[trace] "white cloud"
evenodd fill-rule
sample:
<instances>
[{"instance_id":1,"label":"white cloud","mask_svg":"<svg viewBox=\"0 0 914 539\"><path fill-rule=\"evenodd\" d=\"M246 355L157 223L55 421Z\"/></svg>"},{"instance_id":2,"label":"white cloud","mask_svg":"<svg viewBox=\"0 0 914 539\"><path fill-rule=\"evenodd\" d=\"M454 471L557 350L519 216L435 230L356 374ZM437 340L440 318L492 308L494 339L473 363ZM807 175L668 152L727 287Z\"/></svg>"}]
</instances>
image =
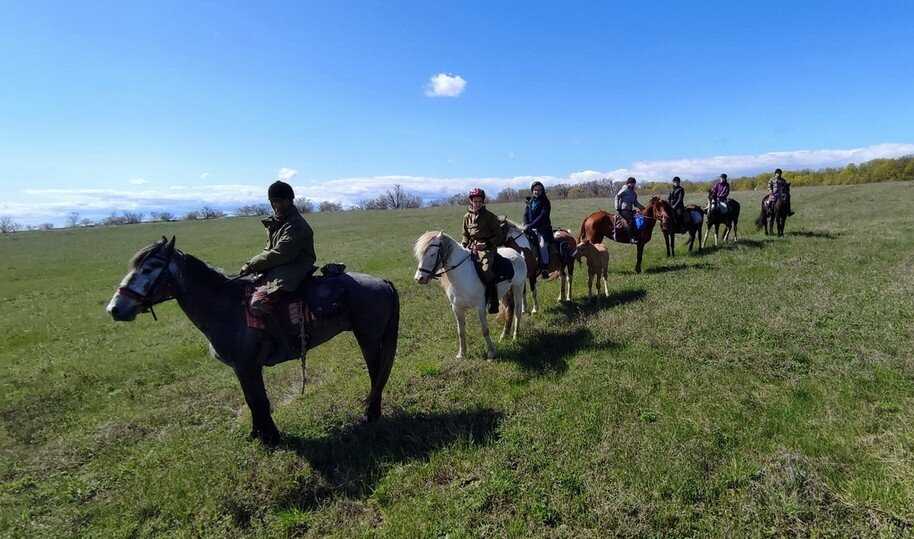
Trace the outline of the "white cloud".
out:
<instances>
[{"instance_id":1,"label":"white cloud","mask_svg":"<svg viewBox=\"0 0 914 539\"><path fill-rule=\"evenodd\" d=\"M690 180L705 180L715 178L721 173L726 173L731 177L756 174L766 171L772 171L776 168L789 169L812 169L843 166L852 163L860 163L879 158L891 158L914 154L914 144L901 144L887 143L860 148L846 149L802 150L773 152L751 155L731 155L652 161L637 161L628 167L601 172L588 170L573 173L568 176L577 181L605 177L613 178L619 180L632 176L644 181L659 180L668 180L675 175Z\"/></svg>"},{"instance_id":2,"label":"white cloud","mask_svg":"<svg viewBox=\"0 0 914 539\"><path fill-rule=\"evenodd\" d=\"M578 182L607 178L621 180L631 175L645 181L670 179L674 174L689 180L710 179L725 171L732 177L769 171L777 167L789 169L842 166L852 162L859 163L878 158L891 158L914 154L914 144L881 144L862 148L838 150L802 150L749 155L718 156L657 161L637 161L626 167L606 171L582 170L559 176L472 177L382 176L351 177L328 180L304 180L292 185L297 193L317 201L328 200L350 205L376 196L396 183L429 201L467 192L471 187L480 186L493 196L506 187L527 188L534 179L540 179L547 187L562 182ZM230 212L241 205L266 202L266 189L264 185L224 184L220 185L174 185L160 188L114 189L28 189L20 192L6 193L0 199L0 215L9 216L25 224L35 224L47 221L61 223L68 212L77 211L84 217L96 219L108 215L113 211L136 211L145 212L166 210L179 214L208 205ZM280 179L295 179L297 171L285 167L277 173Z\"/></svg>"},{"instance_id":3,"label":"white cloud","mask_svg":"<svg viewBox=\"0 0 914 539\"><path fill-rule=\"evenodd\" d=\"M203 180L207 179L210 175L210 173L208 172L202 172L199 177Z\"/></svg>"},{"instance_id":4,"label":"white cloud","mask_svg":"<svg viewBox=\"0 0 914 539\"><path fill-rule=\"evenodd\" d=\"M128 180L130 184L135 185L141 185L149 183L147 179L136 177L138 178L133 178L129 180Z\"/></svg>"},{"instance_id":5,"label":"white cloud","mask_svg":"<svg viewBox=\"0 0 914 539\"><path fill-rule=\"evenodd\" d=\"M444 73L438 73L430 78L426 86L425 95L431 97L457 97L463 93L468 82L459 75Z\"/></svg>"},{"instance_id":6,"label":"white cloud","mask_svg":"<svg viewBox=\"0 0 914 539\"><path fill-rule=\"evenodd\" d=\"M294 169L284 167L279 170L277 175L277 179L283 181L287 182L298 175L298 171Z\"/></svg>"}]
</instances>

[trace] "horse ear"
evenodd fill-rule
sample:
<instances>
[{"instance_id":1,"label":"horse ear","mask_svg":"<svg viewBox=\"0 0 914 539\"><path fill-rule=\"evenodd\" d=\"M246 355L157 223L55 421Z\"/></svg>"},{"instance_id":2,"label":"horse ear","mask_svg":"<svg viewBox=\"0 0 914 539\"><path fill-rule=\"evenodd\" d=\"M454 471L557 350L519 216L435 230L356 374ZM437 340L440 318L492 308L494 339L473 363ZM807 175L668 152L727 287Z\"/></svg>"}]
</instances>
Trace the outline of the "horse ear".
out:
<instances>
[{"instance_id":1,"label":"horse ear","mask_svg":"<svg viewBox=\"0 0 914 539\"><path fill-rule=\"evenodd\" d=\"M170 254L174 252L175 244L175 236L173 235L171 239L168 243L166 248L168 253Z\"/></svg>"}]
</instances>

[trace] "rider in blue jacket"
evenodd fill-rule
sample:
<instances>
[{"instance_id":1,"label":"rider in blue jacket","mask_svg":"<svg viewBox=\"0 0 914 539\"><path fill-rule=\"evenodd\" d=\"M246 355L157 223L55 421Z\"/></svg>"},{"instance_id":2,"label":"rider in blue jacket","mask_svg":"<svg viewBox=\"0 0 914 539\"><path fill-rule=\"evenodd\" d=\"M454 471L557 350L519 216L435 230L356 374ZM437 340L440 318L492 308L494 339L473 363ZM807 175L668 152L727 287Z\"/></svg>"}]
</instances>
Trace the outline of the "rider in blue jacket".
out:
<instances>
[{"instance_id":1,"label":"rider in blue jacket","mask_svg":"<svg viewBox=\"0 0 914 539\"><path fill-rule=\"evenodd\" d=\"M525 232L535 231L538 238L539 255L539 268L544 276L548 275L549 253L549 247L553 240L553 231L551 223L551 205L543 185L540 181L534 181L530 187L532 196L527 198L526 206L523 219Z\"/></svg>"}]
</instances>

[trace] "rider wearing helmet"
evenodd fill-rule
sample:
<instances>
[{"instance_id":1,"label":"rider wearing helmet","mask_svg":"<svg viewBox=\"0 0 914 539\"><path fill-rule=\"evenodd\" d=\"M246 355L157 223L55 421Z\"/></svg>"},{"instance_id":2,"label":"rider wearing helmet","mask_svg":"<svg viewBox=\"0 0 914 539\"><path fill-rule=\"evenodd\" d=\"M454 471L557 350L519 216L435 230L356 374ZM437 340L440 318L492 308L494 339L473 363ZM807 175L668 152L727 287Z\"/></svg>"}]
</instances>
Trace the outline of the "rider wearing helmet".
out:
<instances>
[{"instance_id":1,"label":"rider wearing helmet","mask_svg":"<svg viewBox=\"0 0 914 539\"><path fill-rule=\"evenodd\" d=\"M495 278L495 261L496 249L503 244L502 232L497 216L488 210L485 206L486 199L485 192L479 188L473 188L468 195L469 206L463 222L463 246L476 253L484 284L486 288L486 296L490 313L498 313L498 302Z\"/></svg>"},{"instance_id":2,"label":"rider wearing helmet","mask_svg":"<svg viewBox=\"0 0 914 539\"><path fill-rule=\"evenodd\" d=\"M786 202L788 215L793 215L790 204L790 194L789 190L790 186L786 179L782 177L782 170L779 168L775 170L775 175L768 181L768 196L766 202L770 203L780 196L784 197Z\"/></svg>"},{"instance_id":3,"label":"rider wearing helmet","mask_svg":"<svg viewBox=\"0 0 914 539\"><path fill-rule=\"evenodd\" d=\"M685 223L685 208L684 203L685 191L681 184L681 179L677 176L672 179L673 187L668 196L668 201L680 223Z\"/></svg>"},{"instance_id":4,"label":"rider wearing helmet","mask_svg":"<svg viewBox=\"0 0 914 539\"><path fill-rule=\"evenodd\" d=\"M727 174L722 173L718 182L714 184L711 190L711 201L713 205L719 205L721 208L723 213L727 213L727 202L730 192L730 184L728 183Z\"/></svg>"},{"instance_id":5,"label":"rider wearing helmet","mask_svg":"<svg viewBox=\"0 0 914 539\"><path fill-rule=\"evenodd\" d=\"M636 185L636 179L633 177L628 177L625 186L615 195L615 208L619 216L624 220L631 243L637 243L632 223L635 210L644 209L644 206L637 200Z\"/></svg>"},{"instance_id":6,"label":"rider wearing helmet","mask_svg":"<svg viewBox=\"0 0 914 539\"><path fill-rule=\"evenodd\" d=\"M269 186L268 196L274 215L262 220L267 233L267 243L262 252L252 258L241 267L240 274L261 273L262 277L257 281L258 286L251 295L250 306L252 311L261 315L264 319L269 333L278 338L284 338L284 332L279 328L278 323L272 316L273 307L279 294L296 290L307 280L314 271L316 259L314 247L313 230L294 205L294 192L290 185L281 181L277 181Z\"/></svg>"},{"instance_id":7,"label":"rider wearing helmet","mask_svg":"<svg viewBox=\"0 0 914 539\"><path fill-rule=\"evenodd\" d=\"M527 197L523 220L525 232L534 231L538 237L539 257L539 268L544 277L548 275L549 255L549 248L553 240L553 232L551 224L551 205L543 185L540 181L534 181L531 185L531 197Z\"/></svg>"}]
</instances>

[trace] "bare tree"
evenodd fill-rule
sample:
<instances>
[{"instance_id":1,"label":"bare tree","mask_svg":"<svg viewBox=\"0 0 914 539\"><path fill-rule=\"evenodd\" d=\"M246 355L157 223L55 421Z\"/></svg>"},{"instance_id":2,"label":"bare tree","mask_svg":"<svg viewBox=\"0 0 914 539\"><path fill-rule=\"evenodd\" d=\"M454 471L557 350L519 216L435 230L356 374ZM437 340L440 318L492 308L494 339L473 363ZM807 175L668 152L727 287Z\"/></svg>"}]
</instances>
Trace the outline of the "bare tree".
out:
<instances>
[{"instance_id":1,"label":"bare tree","mask_svg":"<svg viewBox=\"0 0 914 539\"><path fill-rule=\"evenodd\" d=\"M55 228L53 223L43 223L38 226L39 231L40 230L45 230L43 231L51 230Z\"/></svg>"},{"instance_id":2,"label":"bare tree","mask_svg":"<svg viewBox=\"0 0 914 539\"><path fill-rule=\"evenodd\" d=\"M79 212L74 211L67 214L66 223L68 227L72 228L77 226L80 220L80 216Z\"/></svg>"},{"instance_id":3,"label":"bare tree","mask_svg":"<svg viewBox=\"0 0 914 539\"><path fill-rule=\"evenodd\" d=\"M339 212L343 210L342 204L337 202L329 201L322 201L319 205L319 212Z\"/></svg>"},{"instance_id":4,"label":"bare tree","mask_svg":"<svg viewBox=\"0 0 914 539\"><path fill-rule=\"evenodd\" d=\"M151 212L150 217L153 221L157 221L168 222L176 220L175 214L167 211L158 211L156 212Z\"/></svg>"},{"instance_id":5,"label":"bare tree","mask_svg":"<svg viewBox=\"0 0 914 539\"><path fill-rule=\"evenodd\" d=\"M201 219L201 215L199 211L195 210L193 210L186 213L183 218L185 220L197 220Z\"/></svg>"},{"instance_id":6,"label":"bare tree","mask_svg":"<svg viewBox=\"0 0 914 539\"><path fill-rule=\"evenodd\" d=\"M387 190L380 198L387 209L398 209L417 208L421 206L422 202L421 198L407 191L399 184L395 184L392 188Z\"/></svg>"},{"instance_id":7,"label":"bare tree","mask_svg":"<svg viewBox=\"0 0 914 539\"><path fill-rule=\"evenodd\" d=\"M79 221L79 226L85 228L91 227L95 226L96 223L91 219L87 218L84 218Z\"/></svg>"},{"instance_id":8,"label":"bare tree","mask_svg":"<svg viewBox=\"0 0 914 539\"><path fill-rule=\"evenodd\" d=\"M14 221L12 217L6 216L2 216L0 219L0 233L5 234L10 234L21 230L22 226Z\"/></svg>"},{"instance_id":9,"label":"bare tree","mask_svg":"<svg viewBox=\"0 0 914 539\"><path fill-rule=\"evenodd\" d=\"M239 207L235 212L236 215L241 216L263 216L271 214L272 208L267 204L253 204Z\"/></svg>"},{"instance_id":10,"label":"bare tree","mask_svg":"<svg viewBox=\"0 0 914 539\"><path fill-rule=\"evenodd\" d=\"M500 191L497 195L495 199L496 202L513 202L517 201L521 199L521 193L516 189L508 187Z\"/></svg>"},{"instance_id":11,"label":"bare tree","mask_svg":"<svg viewBox=\"0 0 914 539\"><path fill-rule=\"evenodd\" d=\"M294 202L295 207L302 213L312 213L315 208L314 202L307 198L297 198Z\"/></svg>"},{"instance_id":12,"label":"bare tree","mask_svg":"<svg viewBox=\"0 0 914 539\"><path fill-rule=\"evenodd\" d=\"M220 210L207 206L205 206L199 210L199 218L204 219L212 219L221 218L225 216L224 212Z\"/></svg>"}]
</instances>

